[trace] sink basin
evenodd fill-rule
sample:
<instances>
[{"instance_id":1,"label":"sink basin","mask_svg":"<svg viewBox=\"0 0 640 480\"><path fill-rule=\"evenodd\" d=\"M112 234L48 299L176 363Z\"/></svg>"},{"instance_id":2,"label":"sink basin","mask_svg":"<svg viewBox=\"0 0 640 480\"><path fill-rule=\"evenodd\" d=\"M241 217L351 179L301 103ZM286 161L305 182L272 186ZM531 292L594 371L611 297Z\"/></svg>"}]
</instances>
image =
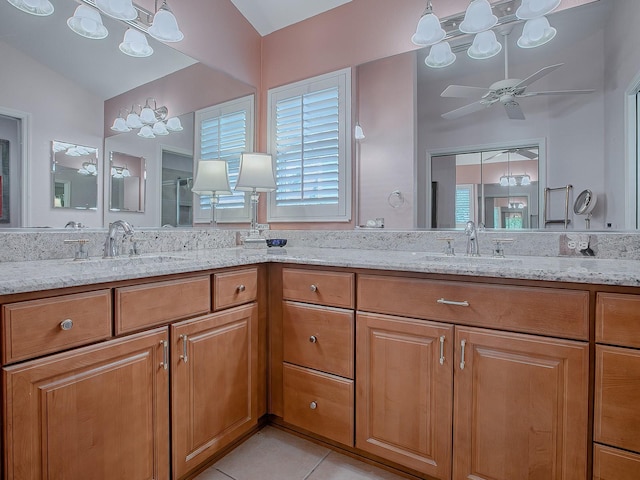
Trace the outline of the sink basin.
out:
<instances>
[{"instance_id":1,"label":"sink basin","mask_svg":"<svg viewBox=\"0 0 640 480\"><path fill-rule=\"evenodd\" d=\"M92 265L104 267L114 266L112 267L121 267L129 265L134 266L154 265L170 263L187 260L185 257L177 255L163 254L144 254L146 255L132 256L125 255L109 258L96 257L84 260L77 260L73 261L74 264L83 265Z\"/></svg>"},{"instance_id":2,"label":"sink basin","mask_svg":"<svg viewBox=\"0 0 640 480\"><path fill-rule=\"evenodd\" d=\"M446 263L456 265L466 265L470 266L479 265L493 265L497 266L504 265L517 265L522 263L522 259L511 257L476 256L467 256L461 255L453 256L449 256L442 254L429 254L419 258L423 261L429 262Z\"/></svg>"}]
</instances>

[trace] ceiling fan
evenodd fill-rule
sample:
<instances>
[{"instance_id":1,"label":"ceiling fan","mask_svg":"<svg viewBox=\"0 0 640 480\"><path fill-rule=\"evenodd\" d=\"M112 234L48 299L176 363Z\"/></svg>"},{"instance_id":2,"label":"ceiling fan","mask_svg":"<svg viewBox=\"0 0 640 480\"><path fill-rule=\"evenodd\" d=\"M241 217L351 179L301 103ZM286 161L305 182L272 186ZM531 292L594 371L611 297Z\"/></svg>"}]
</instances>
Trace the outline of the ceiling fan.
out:
<instances>
[{"instance_id":1,"label":"ceiling fan","mask_svg":"<svg viewBox=\"0 0 640 480\"><path fill-rule=\"evenodd\" d=\"M503 150L483 160L485 162L486 162L499 156L509 153L514 153L522 156L528 159L532 160L538 158L538 154L530 149L524 148L513 148L511 149Z\"/></svg>"},{"instance_id":2,"label":"ceiling fan","mask_svg":"<svg viewBox=\"0 0 640 480\"><path fill-rule=\"evenodd\" d=\"M473 98L481 95L481 98L473 103L443 114L442 117L446 119L456 119L468 114L485 109L493 105L500 104L504 107L509 118L513 120L524 120L525 116L518 99L539 96L594 93L593 89L583 90L567 90L528 92L527 88L536 81L549 74L563 65L562 63L545 67L523 80L513 78L509 78L508 67L508 49L507 34L503 34L505 47L505 79L495 82L487 88L456 85L450 85L442 92L441 97L458 98Z\"/></svg>"}]
</instances>

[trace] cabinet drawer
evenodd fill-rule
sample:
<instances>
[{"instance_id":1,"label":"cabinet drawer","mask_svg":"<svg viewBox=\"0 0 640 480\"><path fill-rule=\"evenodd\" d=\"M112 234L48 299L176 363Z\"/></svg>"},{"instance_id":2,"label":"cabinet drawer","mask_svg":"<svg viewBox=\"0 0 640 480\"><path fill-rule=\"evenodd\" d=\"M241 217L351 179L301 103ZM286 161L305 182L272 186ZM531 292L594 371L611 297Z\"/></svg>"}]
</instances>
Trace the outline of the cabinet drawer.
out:
<instances>
[{"instance_id":1,"label":"cabinet drawer","mask_svg":"<svg viewBox=\"0 0 640 480\"><path fill-rule=\"evenodd\" d=\"M471 325L584 340L588 339L589 294L585 291L580 291L544 288L479 284L367 275L360 275L358 279L358 310L390 314Z\"/></svg>"},{"instance_id":2,"label":"cabinet drawer","mask_svg":"<svg viewBox=\"0 0 640 480\"><path fill-rule=\"evenodd\" d=\"M311 370L284 364L284 420L309 431L346 445L353 446L354 416L353 381Z\"/></svg>"},{"instance_id":3,"label":"cabinet drawer","mask_svg":"<svg viewBox=\"0 0 640 480\"><path fill-rule=\"evenodd\" d=\"M350 273L284 268L283 273L283 299L346 308L354 308L354 275Z\"/></svg>"},{"instance_id":4,"label":"cabinet drawer","mask_svg":"<svg viewBox=\"0 0 640 480\"><path fill-rule=\"evenodd\" d=\"M603 443L625 449L640 452L640 407L640 351L622 348L596 345L596 354L595 399L594 416L594 440Z\"/></svg>"},{"instance_id":5,"label":"cabinet drawer","mask_svg":"<svg viewBox=\"0 0 640 480\"><path fill-rule=\"evenodd\" d=\"M325 307L319 307L293 303L284 301L283 306L283 339L284 361L350 378L353 378L353 361L354 327L353 312Z\"/></svg>"},{"instance_id":6,"label":"cabinet drawer","mask_svg":"<svg viewBox=\"0 0 640 480\"><path fill-rule=\"evenodd\" d=\"M59 297L8 304L2 307L3 357L3 363L9 363L105 339L111 337L111 298L109 289L92 292L59 296Z\"/></svg>"},{"instance_id":7,"label":"cabinet drawer","mask_svg":"<svg viewBox=\"0 0 640 480\"><path fill-rule=\"evenodd\" d=\"M127 287L116 288L115 295L115 325L117 335L209 312L210 306L210 280L208 275L190 278L145 284Z\"/></svg>"},{"instance_id":8,"label":"cabinet drawer","mask_svg":"<svg viewBox=\"0 0 640 480\"><path fill-rule=\"evenodd\" d=\"M596 320L596 341L598 342L640 348L640 295L619 294L609 293L597 293Z\"/></svg>"},{"instance_id":9,"label":"cabinet drawer","mask_svg":"<svg viewBox=\"0 0 640 480\"><path fill-rule=\"evenodd\" d=\"M257 291L257 268L253 268L244 270L214 274L213 310L218 310L251 302L256 299Z\"/></svg>"},{"instance_id":10,"label":"cabinet drawer","mask_svg":"<svg viewBox=\"0 0 640 480\"><path fill-rule=\"evenodd\" d=\"M594 446L594 465L593 480L638 480L640 473L640 455L596 444Z\"/></svg>"}]
</instances>

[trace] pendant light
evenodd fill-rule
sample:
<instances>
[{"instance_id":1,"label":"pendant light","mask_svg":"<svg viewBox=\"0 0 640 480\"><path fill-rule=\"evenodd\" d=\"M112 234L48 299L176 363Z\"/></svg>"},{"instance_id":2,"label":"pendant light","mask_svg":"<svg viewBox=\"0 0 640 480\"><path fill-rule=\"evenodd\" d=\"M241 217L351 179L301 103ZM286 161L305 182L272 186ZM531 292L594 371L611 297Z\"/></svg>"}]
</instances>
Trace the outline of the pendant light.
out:
<instances>
[{"instance_id":1,"label":"pendant light","mask_svg":"<svg viewBox=\"0 0 640 480\"><path fill-rule=\"evenodd\" d=\"M133 28L128 28L125 33L123 41L119 46L120 50L127 55L134 57L147 57L153 54L153 48L148 43L146 36L139 31Z\"/></svg>"},{"instance_id":2,"label":"pendant light","mask_svg":"<svg viewBox=\"0 0 640 480\"><path fill-rule=\"evenodd\" d=\"M416 29L416 33L412 36L412 41L415 45L422 46L429 46L438 43L444 39L446 35L445 31L441 26L439 18L434 14L431 1L429 1L426 9L419 21Z\"/></svg>"},{"instance_id":3,"label":"pendant light","mask_svg":"<svg viewBox=\"0 0 640 480\"><path fill-rule=\"evenodd\" d=\"M498 23L498 18L493 14L488 0L472 0L466 11L464 19L459 26L459 30L464 33L471 34L476 34L493 28Z\"/></svg>"},{"instance_id":4,"label":"pendant light","mask_svg":"<svg viewBox=\"0 0 640 480\"><path fill-rule=\"evenodd\" d=\"M522 20L529 20L547 15L557 8L560 4L562 0L522 0L522 5L516 10L516 17Z\"/></svg>"},{"instance_id":5,"label":"pendant light","mask_svg":"<svg viewBox=\"0 0 640 480\"><path fill-rule=\"evenodd\" d=\"M72 31L86 38L93 39L102 39L108 36L108 32L102 21L99 11L87 5L81 4L75 10L74 15L67 20L67 24Z\"/></svg>"},{"instance_id":6,"label":"pendant light","mask_svg":"<svg viewBox=\"0 0 640 480\"><path fill-rule=\"evenodd\" d=\"M441 42L432 46L429 54L425 60L426 65L432 68L444 68L454 63L456 59L456 55L452 52L450 44L447 42Z\"/></svg>"},{"instance_id":7,"label":"pendant light","mask_svg":"<svg viewBox=\"0 0 640 480\"><path fill-rule=\"evenodd\" d=\"M162 6L158 9L153 18L153 22L148 31L151 36L162 42L176 42L181 41L184 37L183 33L180 31L175 17L168 6L166 0L163 0Z\"/></svg>"},{"instance_id":8,"label":"pendant light","mask_svg":"<svg viewBox=\"0 0 640 480\"><path fill-rule=\"evenodd\" d=\"M114 18L125 21L130 21L137 18L137 12L133 5L132 0L96 0L96 7L104 13Z\"/></svg>"},{"instance_id":9,"label":"pendant light","mask_svg":"<svg viewBox=\"0 0 640 480\"><path fill-rule=\"evenodd\" d=\"M51 15L54 11L54 7L49 0L7 0L10 4L24 12L32 15L41 16L46 16Z\"/></svg>"},{"instance_id":10,"label":"pendant light","mask_svg":"<svg viewBox=\"0 0 640 480\"><path fill-rule=\"evenodd\" d=\"M547 18L545 16L526 21L521 37L517 40L517 45L522 48L534 48L545 44L552 40L556 35L557 32L555 28L551 27Z\"/></svg>"}]
</instances>

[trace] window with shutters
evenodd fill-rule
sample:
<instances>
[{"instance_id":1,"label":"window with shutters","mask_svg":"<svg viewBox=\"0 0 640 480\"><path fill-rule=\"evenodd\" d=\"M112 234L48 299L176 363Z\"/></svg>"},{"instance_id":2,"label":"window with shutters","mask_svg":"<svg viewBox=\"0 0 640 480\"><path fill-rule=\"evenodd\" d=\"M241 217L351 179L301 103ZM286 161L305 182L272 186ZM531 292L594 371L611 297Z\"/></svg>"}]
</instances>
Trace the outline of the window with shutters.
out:
<instances>
[{"instance_id":1,"label":"window with shutters","mask_svg":"<svg viewBox=\"0 0 640 480\"><path fill-rule=\"evenodd\" d=\"M351 138L350 134L351 76L350 68L293 84L269 90L268 95L268 132L269 151L274 158L277 190L269 195L268 222L284 221L349 221L351 212Z\"/></svg>"},{"instance_id":2,"label":"window with shutters","mask_svg":"<svg viewBox=\"0 0 640 480\"><path fill-rule=\"evenodd\" d=\"M253 151L254 95L241 98L197 111L195 115L196 133L194 166L201 159L222 159L227 161L228 165L230 186L234 194L229 196L220 196L216 214L218 222L245 222L249 220L250 214L250 204L249 197L243 192L235 192L234 188L237 181L241 153ZM211 220L210 200L208 196L196 196L194 198L195 211L194 216L194 223L207 223Z\"/></svg>"}]
</instances>

